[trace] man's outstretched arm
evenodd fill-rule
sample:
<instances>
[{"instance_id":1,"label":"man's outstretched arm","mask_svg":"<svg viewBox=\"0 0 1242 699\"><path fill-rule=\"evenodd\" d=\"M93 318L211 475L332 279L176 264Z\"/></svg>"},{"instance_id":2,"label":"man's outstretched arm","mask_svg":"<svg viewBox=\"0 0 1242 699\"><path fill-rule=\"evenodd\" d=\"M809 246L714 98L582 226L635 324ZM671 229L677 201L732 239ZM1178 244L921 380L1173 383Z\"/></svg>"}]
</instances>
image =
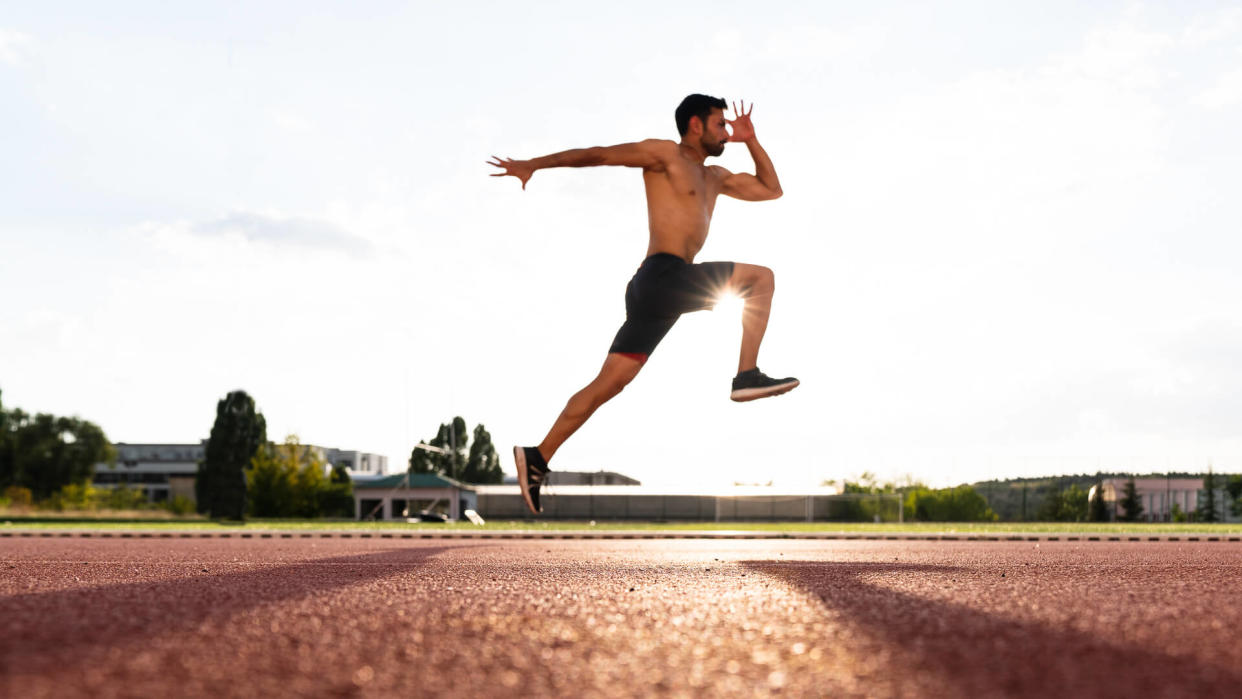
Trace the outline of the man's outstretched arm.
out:
<instances>
[{"instance_id":1,"label":"man's outstretched arm","mask_svg":"<svg viewBox=\"0 0 1242 699\"><path fill-rule=\"evenodd\" d=\"M671 141L651 139L643 141L604 147L594 147L568 150L528 160L515 160L495 156L487 163L504 171L491 174L496 177L512 175L519 178L524 190L527 182L536 170L557 167L584 167L609 165L657 169L662 168L671 149L675 150L676 146Z\"/></svg>"},{"instance_id":2,"label":"man's outstretched arm","mask_svg":"<svg viewBox=\"0 0 1242 699\"><path fill-rule=\"evenodd\" d=\"M753 102L750 111L742 112L734 104L734 111L737 118L729 122L733 129L729 141L746 143L755 165L755 174L725 172L722 191L726 195L748 201L759 201L779 198L783 193L772 161L758 141L750 117L753 107Z\"/></svg>"}]
</instances>

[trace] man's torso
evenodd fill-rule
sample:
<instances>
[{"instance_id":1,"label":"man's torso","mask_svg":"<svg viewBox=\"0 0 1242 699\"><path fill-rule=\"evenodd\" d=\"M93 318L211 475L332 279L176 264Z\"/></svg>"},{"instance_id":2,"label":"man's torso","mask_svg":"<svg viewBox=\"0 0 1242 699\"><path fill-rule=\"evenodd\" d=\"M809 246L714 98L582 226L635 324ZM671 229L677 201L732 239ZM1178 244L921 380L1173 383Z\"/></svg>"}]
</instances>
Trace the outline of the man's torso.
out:
<instances>
[{"instance_id":1,"label":"man's torso","mask_svg":"<svg viewBox=\"0 0 1242 699\"><path fill-rule=\"evenodd\" d=\"M721 188L721 179L714 168L698 162L682 152L679 145L671 141L661 169L645 169L643 173L648 209L650 234L648 256L658 253L671 253L691 263L701 249L707 236L714 207Z\"/></svg>"}]
</instances>

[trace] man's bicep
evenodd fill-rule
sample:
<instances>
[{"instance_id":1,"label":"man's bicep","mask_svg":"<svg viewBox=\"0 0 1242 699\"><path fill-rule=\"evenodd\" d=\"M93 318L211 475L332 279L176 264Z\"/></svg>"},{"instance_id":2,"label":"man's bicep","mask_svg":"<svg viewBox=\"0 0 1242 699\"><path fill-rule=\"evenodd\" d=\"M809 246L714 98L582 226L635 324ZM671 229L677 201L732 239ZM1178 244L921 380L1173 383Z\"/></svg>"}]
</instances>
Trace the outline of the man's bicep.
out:
<instances>
[{"instance_id":1,"label":"man's bicep","mask_svg":"<svg viewBox=\"0 0 1242 699\"><path fill-rule=\"evenodd\" d=\"M622 144L602 148L603 160L602 164L645 168L660 168L665 162L668 142L653 139L645 141Z\"/></svg>"},{"instance_id":2,"label":"man's bicep","mask_svg":"<svg viewBox=\"0 0 1242 699\"><path fill-rule=\"evenodd\" d=\"M747 173L730 173L723 181L722 193L731 197L747 201L760 201L773 199L777 196L769 189L754 175Z\"/></svg>"}]
</instances>

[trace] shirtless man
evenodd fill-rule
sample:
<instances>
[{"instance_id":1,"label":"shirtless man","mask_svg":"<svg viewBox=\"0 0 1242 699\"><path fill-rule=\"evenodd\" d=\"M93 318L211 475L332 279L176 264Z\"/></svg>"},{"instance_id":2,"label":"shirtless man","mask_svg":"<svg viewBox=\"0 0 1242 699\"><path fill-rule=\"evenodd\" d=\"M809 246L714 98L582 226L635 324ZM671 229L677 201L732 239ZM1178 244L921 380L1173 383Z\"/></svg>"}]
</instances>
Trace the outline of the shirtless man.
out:
<instances>
[{"instance_id":1,"label":"shirtless man","mask_svg":"<svg viewBox=\"0 0 1242 699\"><path fill-rule=\"evenodd\" d=\"M694 93L683 100L674 113L681 141L654 139L613 146L569 150L525 161L495 157L488 163L503 170L492 176L516 176L524 188L536 170L548 168L612 165L642 168L646 192L650 234L647 255L627 287L625 296L627 319L616 336L598 376L572 397L538 447L514 447L518 481L524 500L533 513L541 512L539 494L554 453L600 406L618 394L637 375L648 357L682 313L711 308L722 294L730 292L744 298L743 331L737 377L733 378L731 400L746 401L784 393L799 385L797 378L772 379L757 369L757 354L767 325L774 286L773 271L763 266L729 262L692 263L706 239L717 196L721 193L745 201L763 201L780 197L782 192L773 164L755 136L749 110L733 105L735 120L724 119L725 100ZM723 167L704 164L707 157L722 155L726 141L746 143L755 165L755 174L733 173Z\"/></svg>"}]
</instances>

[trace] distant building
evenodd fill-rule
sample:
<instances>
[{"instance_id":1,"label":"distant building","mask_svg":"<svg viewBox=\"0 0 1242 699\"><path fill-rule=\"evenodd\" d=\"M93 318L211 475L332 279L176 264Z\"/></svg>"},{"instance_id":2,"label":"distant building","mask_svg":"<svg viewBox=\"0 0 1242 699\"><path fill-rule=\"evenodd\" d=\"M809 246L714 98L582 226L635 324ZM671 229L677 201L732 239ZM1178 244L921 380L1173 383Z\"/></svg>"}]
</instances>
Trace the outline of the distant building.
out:
<instances>
[{"instance_id":1,"label":"distant building","mask_svg":"<svg viewBox=\"0 0 1242 699\"><path fill-rule=\"evenodd\" d=\"M547 484L553 486L608 486L617 485L638 486L642 484L639 480L615 472L599 470L594 472L580 471L562 471L554 470L548 473ZM505 484L516 485L517 481L515 476L509 476L504 479Z\"/></svg>"},{"instance_id":2,"label":"distant building","mask_svg":"<svg viewBox=\"0 0 1242 699\"><path fill-rule=\"evenodd\" d=\"M439 514L454 520L461 519L465 510L478 508L475 486L467 485L436 473L394 474L378 479L357 480L354 484L355 512L357 520L404 520L417 517L423 513Z\"/></svg>"},{"instance_id":3,"label":"distant building","mask_svg":"<svg viewBox=\"0 0 1242 699\"><path fill-rule=\"evenodd\" d=\"M383 477L389 475L388 466L388 457L386 456L350 450L344 450L333 448L321 448L326 462L332 466L343 466L352 479L358 479Z\"/></svg>"},{"instance_id":4,"label":"distant building","mask_svg":"<svg viewBox=\"0 0 1242 699\"><path fill-rule=\"evenodd\" d=\"M102 488L111 488L123 485L142 489L150 501L163 502L177 496L195 500L194 486L199 461L203 458L206 440L198 444L137 444L117 443L113 445L117 455L115 465L101 463L95 464L92 485Z\"/></svg>"},{"instance_id":5,"label":"distant building","mask_svg":"<svg viewBox=\"0 0 1242 699\"><path fill-rule=\"evenodd\" d=\"M837 489L828 487L787 489L760 486L734 487L715 492L693 492L636 486L569 486L548 486L541 492L542 520L736 521L827 521L844 519L847 498L843 498ZM517 485L470 485L477 499L477 512L486 519L532 519Z\"/></svg>"},{"instance_id":6,"label":"distant building","mask_svg":"<svg viewBox=\"0 0 1242 699\"><path fill-rule=\"evenodd\" d=\"M1172 512L1175 504L1180 511L1189 515L1198 511L1208 495L1203 486L1203 478L1135 478L1136 491L1142 506L1140 521L1153 522L1172 522ZM1129 478L1113 478L1103 480L1103 498L1113 519L1121 519L1126 509L1120 505ZM1242 521L1242 517L1231 514L1228 495L1221 486L1211 495L1216 499L1217 511L1221 522L1233 522ZM1224 476L1217 481L1223 485Z\"/></svg>"},{"instance_id":7,"label":"distant building","mask_svg":"<svg viewBox=\"0 0 1242 699\"><path fill-rule=\"evenodd\" d=\"M117 453L116 465L101 463L95 465L92 485L102 488L110 488L122 485L141 488L152 502L163 502L178 496L195 500L194 486L199 462L205 458L206 439L196 444L139 444L117 443L113 445ZM327 464L327 471L336 466L343 466L350 477L356 481L378 478L388 475L388 460L386 456L350 450L304 445L317 451Z\"/></svg>"}]
</instances>

